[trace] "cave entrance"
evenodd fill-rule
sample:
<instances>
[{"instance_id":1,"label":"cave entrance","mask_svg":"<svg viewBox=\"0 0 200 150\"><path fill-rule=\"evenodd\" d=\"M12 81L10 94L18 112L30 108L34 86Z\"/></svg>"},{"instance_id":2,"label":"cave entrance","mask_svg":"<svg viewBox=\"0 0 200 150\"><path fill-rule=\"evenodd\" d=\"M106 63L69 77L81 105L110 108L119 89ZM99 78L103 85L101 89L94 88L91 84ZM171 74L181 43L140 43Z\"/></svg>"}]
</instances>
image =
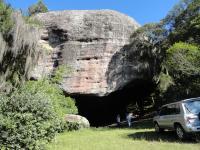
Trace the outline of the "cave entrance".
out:
<instances>
[{"instance_id":1,"label":"cave entrance","mask_svg":"<svg viewBox=\"0 0 200 150\"><path fill-rule=\"evenodd\" d=\"M149 96L152 92L154 88L154 86L152 82L141 80L135 80L122 89L112 93L110 95L102 97L99 97L91 95L77 95L73 97L76 99L76 104L78 108L79 112L79 114L87 118L89 121L91 125L96 127L109 125L116 122L116 118L117 114L120 114L121 118L121 119L125 119L125 115L127 111L127 108L130 103L142 102L143 98L144 99ZM142 103L140 104L143 105Z\"/></svg>"}]
</instances>

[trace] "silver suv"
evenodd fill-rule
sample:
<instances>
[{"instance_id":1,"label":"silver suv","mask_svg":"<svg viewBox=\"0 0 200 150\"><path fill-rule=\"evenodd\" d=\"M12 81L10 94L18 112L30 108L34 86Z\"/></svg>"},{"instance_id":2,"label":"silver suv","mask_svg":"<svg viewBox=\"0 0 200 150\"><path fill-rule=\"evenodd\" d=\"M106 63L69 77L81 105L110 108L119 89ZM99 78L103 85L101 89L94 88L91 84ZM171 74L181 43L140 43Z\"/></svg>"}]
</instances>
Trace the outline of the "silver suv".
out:
<instances>
[{"instance_id":1,"label":"silver suv","mask_svg":"<svg viewBox=\"0 0 200 150\"><path fill-rule=\"evenodd\" d=\"M166 129L171 130L175 130L177 135L180 140L185 139L189 136L188 135L196 133L199 134L200 132L200 96L199 98L195 98L183 100L178 102L169 104L162 106L157 116L154 117L153 120L155 127L155 131L157 132L161 132L165 130Z\"/></svg>"}]
</instances>

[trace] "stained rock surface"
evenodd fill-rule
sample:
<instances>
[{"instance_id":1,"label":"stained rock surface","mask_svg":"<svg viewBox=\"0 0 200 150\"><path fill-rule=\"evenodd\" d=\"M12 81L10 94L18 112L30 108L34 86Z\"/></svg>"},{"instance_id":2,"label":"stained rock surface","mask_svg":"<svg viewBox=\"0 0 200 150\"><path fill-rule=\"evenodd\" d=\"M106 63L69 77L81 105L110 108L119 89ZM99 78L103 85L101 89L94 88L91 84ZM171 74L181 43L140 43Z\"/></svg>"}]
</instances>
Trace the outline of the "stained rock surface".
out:
<instances>
[{"instance_id":1,"label":"stained rock surface","mask_svg":"<svg viewBox=\"0 0 200 150\"><path fill-rule=\"evenodd\" d=\"M138 62L137 56L129 57L134 53L128 49L130 49L129 44L131 34L140 26L134 19L116 11L108 10L68 10L64 11L56 11L38 14L36 18L44 24L43 33L41 37L40 43L43 55L39 58L38 64L32 72L32 77L36 79L40 78L44 75L52 75L55 68L61 65L66 65L70 68L70 73L65 74L61 83L61 86L66 93L71 94L79 94L101 96L106 96L113 92L121 89L135 79L145 78L146 74L140 71L148 67L145 64Z\"/></svg>"}]
</instances>

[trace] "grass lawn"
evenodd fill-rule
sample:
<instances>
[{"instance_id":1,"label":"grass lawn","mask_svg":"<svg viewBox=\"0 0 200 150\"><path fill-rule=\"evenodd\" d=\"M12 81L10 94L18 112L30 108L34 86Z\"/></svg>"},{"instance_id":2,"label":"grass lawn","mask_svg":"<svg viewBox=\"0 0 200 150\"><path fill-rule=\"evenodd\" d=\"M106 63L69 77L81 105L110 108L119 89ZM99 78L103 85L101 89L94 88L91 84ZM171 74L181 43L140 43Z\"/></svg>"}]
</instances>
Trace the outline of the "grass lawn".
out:
<instances>
[{"instance_id":1,"label":"grass lawn","mask_svg":"<svg viewBox=\"0 0 200 150\"><path fill-rule=\"evenodd\" d=\"M119 128L97 128L85 129L78 131L68 132L58 135L50 145L48 145L48 149L53 150L200 150L200 143L197 143L191 140L186 142L179 142L173 132L166 132L162 134L156 134L152 128L151 124L147 122L138 123L134 124L133 128L124 128L126 127Z\"/></svg>"}]
</instances>

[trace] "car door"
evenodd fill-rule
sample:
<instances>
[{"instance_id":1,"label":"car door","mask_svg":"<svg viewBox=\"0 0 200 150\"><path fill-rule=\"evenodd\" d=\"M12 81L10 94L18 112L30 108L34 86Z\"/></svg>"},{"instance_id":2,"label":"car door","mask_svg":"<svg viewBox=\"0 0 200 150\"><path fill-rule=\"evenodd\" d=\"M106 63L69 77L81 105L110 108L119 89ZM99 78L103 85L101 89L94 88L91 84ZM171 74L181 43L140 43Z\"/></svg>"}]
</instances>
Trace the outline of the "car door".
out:
<instances>
[{"instance_id":1,"label":"car door","mask_svg":"<svg viewBox=\"0 0 200 150\"><path fill-rule=\"evenodd\" d=\"M168 110L168 114L166 118L166 124L165 124L167 128L171 129L172 127L173 129L174 120L176 120L176 104L170 104L170 106L169 104L167 108Z\"/></svg>"},{"instance_id":2,"label":"car door","mask_svg":"<svg viewBox=\"0 0 200 150\"><path fill-rule=\"evenodd\" d=\"M175 122L179 122L180 118L180 105L177 103L169 105L168 106L168 115L166 117L166 124L167 128L172 129L174 128L174 124Z\"/></svg>"},{"instance_id":3,"label":"car door","mask_svg":"<svg viewBox=\"0 0 200 150\"><path fill-rule=\"evenodd\" d=\"M163 106L165 107L162 107L159 113L159 117L158 122L159 126L162 128L166 126L166 123L167 119L166 121L167 113L167 106Z\"/></svg>"},{"instance_id":4,"label":"car door","mask_svg":"<svg viewBox=\"0 0 200 150\"><path fill-rule=\"evenodd\" d=\"M167 129L170 129L171 127L172 122L171 124L171 118L173 118L173 105L171 104L169 105L167 105L165 110L165 114L163 120L163 125L162 126Z\"/></svg>"}]
</instances>

